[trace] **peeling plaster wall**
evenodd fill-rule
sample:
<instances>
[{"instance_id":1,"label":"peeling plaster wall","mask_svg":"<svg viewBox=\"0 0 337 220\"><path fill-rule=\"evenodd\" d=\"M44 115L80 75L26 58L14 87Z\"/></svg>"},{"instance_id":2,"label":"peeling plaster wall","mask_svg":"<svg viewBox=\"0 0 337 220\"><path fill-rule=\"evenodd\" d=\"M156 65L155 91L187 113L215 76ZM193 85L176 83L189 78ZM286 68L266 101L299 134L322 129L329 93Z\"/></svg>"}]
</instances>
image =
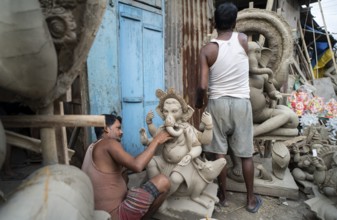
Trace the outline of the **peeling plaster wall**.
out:
<instances>
[{"instance_id":1,"label":"peeling plaster wall","mask_svg":"<svg viewBox=\"0 0 337 220\"><path fill-rule=\"evenodd\" d=\"M280 9L281 9L281 14L291 27L293 29L297 29L297 23L300 19L300 11L301 7L298 1L290 0L279 0L278 3L277 8Z\"/></svg>"}]
</instances>

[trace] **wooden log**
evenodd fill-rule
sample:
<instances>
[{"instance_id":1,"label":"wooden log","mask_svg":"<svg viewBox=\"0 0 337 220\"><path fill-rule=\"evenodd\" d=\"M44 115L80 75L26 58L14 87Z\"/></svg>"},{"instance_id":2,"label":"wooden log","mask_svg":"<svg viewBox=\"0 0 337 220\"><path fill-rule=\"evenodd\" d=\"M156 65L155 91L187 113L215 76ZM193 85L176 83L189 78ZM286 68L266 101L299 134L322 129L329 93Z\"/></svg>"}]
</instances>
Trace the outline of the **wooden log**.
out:
<instances>
[{"instance_id":1,"label":"wooden log","mask_svg":"<svg viewBox=\"0 0 337 220\"><path fill-rule=\"evenodd\" d=\"M48 126L46 127L42 127L40 130L41 146L42 150L43 164L46 165L51 165L56 164L58 163L58 159L56 141L55 128L52 126ZM42 109L40 109L39 113L43 115L44 117L48 117L53 116L54 112L54 107L52 104Z\"/></svg>"},{"instance_id":2,"label":"wooden log","mask_svg":"<svg viewBox=\"0 0 337 220\"><path fill-rule=\"evenodd\" d=\"M5 130L6 142L8 144L24 149L32 151L37 153L41 153L42 152L41 145L41 140L39 139L34 138L30 137L20 134L10 131ZM70 149L67 149L68 157L69 161L74 153L74 150Z\"/></svg>"},{"instance_id":3,"label":"wooden log","mask_svg":"<svg viewBox=\"0 0 337 220\"><path fill-rule=\"evenodd\" d=\"M25 149L38 153L40 153L42 152L41 147L41 140L25 136L11 131L7 131L7 130L5 131L6 137L6 142L11 145Z\"/></svg>"},{"instance_id":4,"label":"wooden log","mask_svg":"<svg viewBox=\"0 0 337 220\"><path fill-rule=\"evenodd\" d=\"M5 128L16 127L32 127L39 128L65 127L105 127L105 117L100 115L16 115L14 116L0 116L0 120L1 120Z\"/></svg>"},{"instance_id":5,"label":"wooden log","mask_svg":"<svg viewBox=\"0 0 337 220\"><path fill-rule=\"evenodd\" d=\"M56 143L58 155L58 159L60 164L65 164L69 165L69 160L67 150L68 146L67 145L67 140L66 127L62 126L64 127L55 127ZM57 115L64 115L64 107L63 102L59 101L55 101L54 104L54 114Z\"/></svg>"}]
</instances>

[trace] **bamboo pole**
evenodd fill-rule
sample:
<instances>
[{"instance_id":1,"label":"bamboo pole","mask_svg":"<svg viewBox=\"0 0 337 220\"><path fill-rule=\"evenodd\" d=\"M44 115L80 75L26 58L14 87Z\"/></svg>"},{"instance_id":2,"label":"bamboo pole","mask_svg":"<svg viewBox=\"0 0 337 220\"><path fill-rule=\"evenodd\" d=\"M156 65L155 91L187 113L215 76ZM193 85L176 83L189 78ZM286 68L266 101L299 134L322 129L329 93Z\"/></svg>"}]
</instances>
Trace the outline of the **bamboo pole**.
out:
<instances>
[{"instance_id":1,"label":"bamboo pole","mask_svg":"<svg viewBox=\"0 0 337 220\"><path fill-rule=\"evenodd\" d=\"M313 40L314 44L314 49L315 53L316 65L318 64L318 60L317 47L315 33L315 29L313 23L313 19L312 22L313 36L314 42ZM315 72L315 68L314 70L314 76L317 76L314 78L318 78L319 74L318 75L318 70L317 68Z\"/></svg>"},{"instance_id":2,"label":"bamboo pole","mask_svg":"<svg viewBox=\"0 0 337 220\"><path fill-rule=\"evenodd\" d=\"M69 165L69 161L67 149L68 148L67 143L67 138L66 127L62 126L63 127L57 127L55 128L56 140L58 156L59 163L61 164L65 164ZM54 103L54 114L57 115L64 115L64 106L62 101L60 101L56 100Z\"/></svg>"},{"instance_id":3,"label":"bamboo pole","mask_svg":"<svg viewBox=\"0 0 337 220\"><path fill-rule=\"evenodd\" d=\"M58 164L58 158L56 142L55 128L53 127L44 127L40 129L40 135L42 152L43 162L44 165L49 165ZM50 104L50 105L42 109L40 109L39 114L44 115L42 116L48 117L52 116L54 113L54 108L53 104Z\"/></svg>"},{"instance_id":4,"label":"bamboo pole","mask_svg":"<svg viewBox=\"0 0 337 220\"><path fill-rule=\"evenodd\" d=\"M332 58L334 66L334 67L337 73L337 68L336 63L335 56L333 52L331 44L330 37L328 33L326 24L325 19L322 8L321 4L321 0L318 0L318 2L320 10L322 17L323 22L326 35L329 47L329 48L331 51L333 55L332 54Z\"/></svg>"},{"instance_id":5,"label":"bamboo pole","mask_svg":"<svg viewBox=\"0 0 337 220\"><path fill-rule=\"evenodd\" d=\"M300 31L301 38L302 42L302 46L306 57L307 61L308 62L311 73L311 76L313 80L314 78L313 70L312 68L310 60L309 53L308 54L306 43L304 37L303 30L301 26L300 21L298 21L297 24Z\"/></svg>"},{"instance_id":6,"label":"bamboo pole","mask_svg":"<svg viewBox=\"0 0 337 220\"><path fill-rule=\"evenodd\" d=\"M104 116L98 115L16 115L14 116L0 116L0 120L1 120L5 128L12 127L33 127L38 128L38 127L42 128L55 127L105 127L105 120Z\"/></svg>"}]
</instances>

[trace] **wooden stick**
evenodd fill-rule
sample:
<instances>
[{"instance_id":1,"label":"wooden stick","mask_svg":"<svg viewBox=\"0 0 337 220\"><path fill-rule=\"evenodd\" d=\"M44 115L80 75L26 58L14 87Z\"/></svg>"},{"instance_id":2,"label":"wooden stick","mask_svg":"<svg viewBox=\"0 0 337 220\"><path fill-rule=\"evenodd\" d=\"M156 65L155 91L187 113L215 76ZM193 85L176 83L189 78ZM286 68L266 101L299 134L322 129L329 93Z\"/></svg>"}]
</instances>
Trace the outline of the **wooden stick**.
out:
<instances>
[{"instance_id":1,"label":"wooden stick","mask_svg":"<svg viewBox=\"0 0 337 220\"><path fill-rule=\"evenodd\" d=\"M42 152L41 147L41 140L25 136L11 131L7 131L6 129L5 133L6 137L6 142L11 145L25 149L38 153L40 153Z\"/></svg>"},{"instance_id":2,"label":"wooden stick","mask_svg":"<svg viewBox=\"0 0 337 220\"><path fill-rule=\"evenodd\" d=\"M300 21L298 21L297 25L300 31L301 38L302 42L303 49L305 53L307 60L308 63L310 68L311 74L312 79L314 79L313 69L312 68L310 60L309 54L307 50L306 43L304 37L303 30L301 26Z\"/></svg>"},{"instance_id":3,"label":"wooden stick","mask_svg":"<svg viewBox=\"0 0 337 220\"><path fill-rule=\"evenodd\" d=\"M313 33L314 45L315 57L316 65L318 64L318 60L317 47L315 34L315 30L313 22L313 20L311 20L312 24ZM317 68L315 72L315 68L314 70L314 76L317 76L313 79L318 78L319 78L318 70Z\"/></svg>"},{"instance_id":4,"label":"wooden stick","mask_svg":"<svg viewBox=\"0 0 337 220\"><path fill-rule=\"evenodd\" d=\"M62 126L62 127L55 127L56 143L58 155L58 160L60 164L65 164L69 165L69 161L67 149L68 148L67 143L67 138L66 127ZM64 107L63 102L56 100L54 103L54 114L57 115L64 115Z\"/></svg>"},{"instance_id":5,"label":"wooden stick","mask_svg":"<svg viewBox=\"0 0 337 220\"><path fill-rule=\"evenodd\" d=\"M42 127L40 130L40 135L42 152L43 162L44 165L49 165L58 164L58 159L56 141L55 128L51 126L47 126L49 127ZM48 117L53 116L54 112L54 108L53 104L51 104L46 107L42 109L41 108L39 113L43 115L44 117Z\"/></svg>"},{"instance_id":6,"label":"wooden stick","mask_svg":"<svg viewBox=\"0 0 337 220\"><path fill-rule=\"evenodd\" d=\"M30 137L20 134L10 131L5 130L6 139L6 143L24 149L32 151L37 153L41 153L42 152L41 145L41 140L39 139L34 138ZM68 149L68 157L70 161L72 155L74 154L74 150L70 149Z\"/></svg>"},{"instance_id":7,"label":"wooden stick","mask_svg":"<svg viewBox=\"0 0 337 220\"><path fill-rule=\"evenodd\" d=\"M92 127L90 126L97 127L105 127L105 117L100 115L16 115L14 116L0 116L0 120L1 120L5 128L12 127L38 127L42 128L55 127Z\"/></svg>"}]
</instances>

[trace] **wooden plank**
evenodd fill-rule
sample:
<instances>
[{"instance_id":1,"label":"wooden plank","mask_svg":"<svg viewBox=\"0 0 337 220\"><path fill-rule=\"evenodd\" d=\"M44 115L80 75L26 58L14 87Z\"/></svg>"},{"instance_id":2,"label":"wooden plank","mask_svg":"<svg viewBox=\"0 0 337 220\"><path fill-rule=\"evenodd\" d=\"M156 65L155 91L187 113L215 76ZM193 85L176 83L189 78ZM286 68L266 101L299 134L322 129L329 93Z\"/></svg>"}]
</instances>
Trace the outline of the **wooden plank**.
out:
<instances>
[{"instance_id":1,"label":"wooden plank","mask_svg":"<svg viewBox=\"0 0 337 220\"><path fill-rule=\"evenodd\" d=\"M6 142L11 145L25 149L38 153L41 153L41 140L25 136L11 131L7 131L6 129L5 133L6 137Z\"/></svg>"},{"instance_id":2,"label":"wooden plank","mask_svg":"<svg viewBox=\"0 0 337 220\"><path fill-rule=\"evenodd\" d=\"M39 139L34 138L30 137L20 134L10 131L5 130L6 139L6 143L24 149L38 153L41 153L42 151L41 144L41 140ZM70 158L74 154L74 150L69 149L67 150L68 158Z\"/></svg>"},{"instance_id":3,"label":"wooden plank","mask_svg":"<svg viewBox=\"0 0 337 220\"><path fill-rule=\"evenodd\" d=\"M105 117L100 115L16 115L14 116L0 116L0 120L1 120L5 128L10 127L38 127L42 128L53 127L63 127L61 126L70 127L105 127Z\"/></svg>"},{"instance_id":4,"label":"wooden plank","mask_svg":"<svg viewBox=\"0 0 337 220\"><path fill-rule=\"evenodd\" d=\"M55 128L56 142L58 159L60 164L69 164L69 160L67 150L67 140L66 129L63 125L62 127L57 127ZM64 107L63 102L59 101L55 101L54 104L54 114L57 115L64 115Z\"/></svg>"}]
</instances>

